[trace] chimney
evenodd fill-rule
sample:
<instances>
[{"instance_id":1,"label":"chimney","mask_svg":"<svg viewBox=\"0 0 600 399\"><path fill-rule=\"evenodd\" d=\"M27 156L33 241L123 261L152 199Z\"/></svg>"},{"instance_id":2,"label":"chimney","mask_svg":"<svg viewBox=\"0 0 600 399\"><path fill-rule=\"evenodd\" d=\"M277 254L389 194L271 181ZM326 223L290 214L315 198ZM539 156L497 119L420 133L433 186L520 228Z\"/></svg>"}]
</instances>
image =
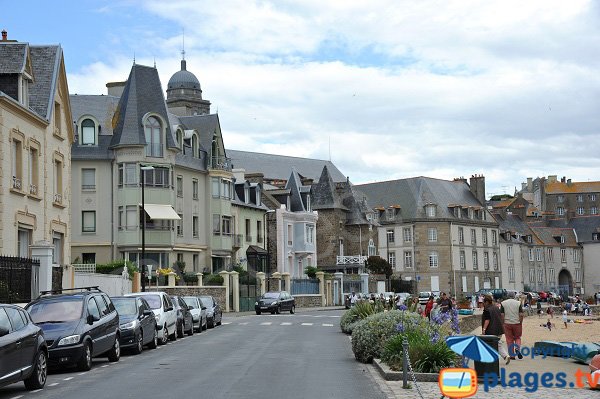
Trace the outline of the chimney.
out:
<instances>
[{"instance_id":1,"label":"chimney","mask_svg":"<svg viewBox=\"0 0 600 399\"><path fill-rule=\"evenodd\" d=\"M458 182L456 181L460 181L466 184L467 184L467 179L461 176L462 177L454 178L453 181Z\"/></svg>"},{"instance_id":2,"label":"chimney","mask_svg":"<svg viewBox=\"0 0 600 399\"><path fill-rule=\"evenodd\" d=\"M245 179L252 183L261 183L261 185L264 181L264 174L262 173L246 173L245 175Z\"/></svg>"},{"instance_id":3,"label":"chimney","mask_svg":"<svg viewBox=\"0 0 600 399\"><path fill-rule=\"evenodd\" d=\"M7 37L7 32L6 30L2 30L2 41L6 41L8 40Z\"/></svg>"},{"instance_id":4,"label":"chimney","mask_svg":"<svg viewBox=\"0 0 600 399\"><path fill-rule=\"evenodd\" d=\"M553 183L557 182L557 175L549 175L548 177L548 181L549 183Z\"/></svg>"},{"instance_id":5,"label":"chimney","mask_svg":"<svg viewBox=\"0 0 600 399\"><path fill-rule=\"evenodd\" d=\"M124 81L120 82L109 82L106 84L107 90L107 94L111 96L117 97L121 97L122 94L127 81Z\"/></svg>"},{"instance_id":6,"label":"chimney","mask_svg":"<svg viewBox=\"0 0 600 399\"><path fill-rule=\"evenodd\" d=\"M561 183L565 183L566 179L566 178L564 175L561 179Z\"/></svg>"},{"instance_id":7,"label":"chimney","mask_svg":"<svg viewBox=\"0 0 600 399\"><path fill-rule=\"evenodd\" d=\"M525 190L527 187L527 183L523 182L522 183L522 189L520 190Z\"/></svg>"},{"instance_id":8,"label":"chimney","mask_svg":"<svg viewBox=\"0 0 600 399\"><path fill-rule=\"evenodd\" d=\"M482 175L478 175L474 174L476 175L471 176L469 186L472 193L477 199L481 205L484 205L486 201L485 184L485 177Z\"/></svg>"},{"instance_id":9,"label":"chimney","mask_svg":"<svg viewBox=\"0 0 600 399\"><path fill-rule=\"evenodd\" d=\"M533 185L532 183L533 179L534 178L528 177L527 180L527 185L528 191L532 191Z\"/></svg>"},{"instance_id":10,"label":"chimney","mask_svg":"<svg viewBox=\"0 0 600 399\"><path fill-rule=\"evenodd\" d=\"M571 179L567 179L567 185L571 185L572 184L572 180Z\"/></svg>"}]
</instances>

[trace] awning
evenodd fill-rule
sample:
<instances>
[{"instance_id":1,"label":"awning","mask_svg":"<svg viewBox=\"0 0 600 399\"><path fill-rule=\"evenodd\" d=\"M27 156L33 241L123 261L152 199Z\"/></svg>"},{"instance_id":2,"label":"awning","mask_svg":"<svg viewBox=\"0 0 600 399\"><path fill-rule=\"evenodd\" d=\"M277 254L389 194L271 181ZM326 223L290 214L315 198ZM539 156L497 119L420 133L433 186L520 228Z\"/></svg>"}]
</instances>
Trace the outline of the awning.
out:
<instances>
[{"instance_id":1,"label":"awning","mask_svg":"<svg viewBox=\"0 0 600 399\"><path fill-rule=\"evenodd\" d=\"M261 247L253 245L249 245L249 246L246 252L247 256L266 256L269 254L266 250Z\"/></svg>"},{"instance_id":2,"label":"awning","mask_svg":"<svg viewBox=\"0 0 600 399\"><path fill-rule=\"evenodd\" d=\"M171 205L157 204L144 204L144 208L145 212L149 215L150 219L155 220L180 220L180 218ZM139 204L140 208L143 204Z\"/></svg>"}]
</instances>

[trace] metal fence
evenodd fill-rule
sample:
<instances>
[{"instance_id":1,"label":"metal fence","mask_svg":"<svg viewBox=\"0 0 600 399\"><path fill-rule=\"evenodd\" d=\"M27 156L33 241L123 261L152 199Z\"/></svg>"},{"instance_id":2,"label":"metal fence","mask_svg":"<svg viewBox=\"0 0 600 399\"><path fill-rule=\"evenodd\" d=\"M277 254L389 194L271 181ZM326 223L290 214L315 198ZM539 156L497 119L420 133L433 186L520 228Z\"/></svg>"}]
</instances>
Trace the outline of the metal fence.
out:
<instances>
[{"instance_id":1,"label":"metal fence","mask_svg":"<svg viewBox=\"0 0 600 399\"><path fill-rule=\"evenodd\" d=\"M294 295L319 294L319 279L291 279L290 286L291 284L291 294Z\"/></svg>"},{"instance_id":2,"label":"metal fence","mask_svg":"<svg viewBox=\"0 0 600 399\"><path fill-rule=\"evenodd\" d=\"M345 294L354 292L356 293L360 293L365 292L367 291L363 291L362 285L362 281L360 280L356 280L344 279L343 284L343 293Z\"/></svg>"},{"instance_id":3,"label":"metal fence","mask_svg":"<svg viewBox=\"0 0 600 399\"><path fill-rule=\"evenodd\" d=\"M73 267L75 272L92 273L96 273L96 264L94 263L91 263L87 264L72 264Z\"/></svg>"},{"instance_id":4,"label":"metal fence","mask_svg":"<svg viewBox=\"0 0 600 399\"><path fill-rule=\"evenodd\" d=\"M27 258L0 256L0 303L26 303L39 295L39 260L35 260Z\"/></svg>"}]
</instances>

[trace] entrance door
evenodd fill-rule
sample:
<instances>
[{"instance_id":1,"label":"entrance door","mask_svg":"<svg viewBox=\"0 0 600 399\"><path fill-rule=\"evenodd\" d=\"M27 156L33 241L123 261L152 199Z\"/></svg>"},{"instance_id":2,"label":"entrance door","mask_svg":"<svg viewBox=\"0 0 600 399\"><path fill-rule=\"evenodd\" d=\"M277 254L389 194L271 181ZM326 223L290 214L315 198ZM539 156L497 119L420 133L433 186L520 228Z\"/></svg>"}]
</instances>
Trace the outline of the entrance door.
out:
<instances>
[{"instance_id":1,"label":"entrance door","mask_svg":"<svg viewBox=\"0 0 600 399\"><path fill-rule=\"evenodd\" d=\"M500 279L497 275L495 278L495 288L498 289L500 288Z\"/></svg>"},{"instance_id":2,"label":"entrance door","mask_svg":"<svg viewBox=\"0 0 600 399\"><path fill-rule=\"evenodd\" d=\"M475 292L479 291L480 287L479 289L479 278L480 277L476 276L474 278L474 288Z\"/></svg>"},{"instance_id":3,"label":"entrance door","mask_svg":"<svg viewBox=\"0 0 600 399\"><path fill-rule=\"evenodd\" d=\"M484 278L483 287L485 289L491 289L491 279L489 278Z\"/></svg>"},{"instance_id":4,"label":"entrance door","mask_svg":"<svg viewBox=\"0 0 600 399\"><path fill-rule=\"evenodd\" d=\"M440 291L439 284L439 276L431 276L431 291L435 292L439 292Z\"/></svg>"}]
</instances>

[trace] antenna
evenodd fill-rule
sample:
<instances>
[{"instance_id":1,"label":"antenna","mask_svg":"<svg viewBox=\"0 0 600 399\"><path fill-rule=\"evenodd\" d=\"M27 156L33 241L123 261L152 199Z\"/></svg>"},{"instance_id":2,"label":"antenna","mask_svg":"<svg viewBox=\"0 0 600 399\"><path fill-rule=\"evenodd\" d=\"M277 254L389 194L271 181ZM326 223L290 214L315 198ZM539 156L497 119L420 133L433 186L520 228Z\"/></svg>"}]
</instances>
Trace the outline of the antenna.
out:
<instances>
[{"instance_id":1,"label":"antenna","mask_svg":"<svg viewBox=\"0 0 600 399\"><path fill-rule=\"evenodd\" d=\"M154 67L156 70L156 59L154 55Z\"/></svg>"},{"instance_id":2,"label":"antenna","mask_svg":"<svg viewBox=\"0 0 600 399\"><path fill-rule=\"evenodd\" d=\"M137 64L136 63L135 58L135 52L134 50L133 59L133 65Z\"/></svg>"},{"instance_id":3,"label":"antenna","mask_svg":"<svg viewBox=\"0 0 600 399\"><path fill-rule=\"evenodd\" d=\"M185 60L185 35L184 28L182 28L182 48L181 52L182 56L182 60Z\"/></svg>"}]
</instances>

